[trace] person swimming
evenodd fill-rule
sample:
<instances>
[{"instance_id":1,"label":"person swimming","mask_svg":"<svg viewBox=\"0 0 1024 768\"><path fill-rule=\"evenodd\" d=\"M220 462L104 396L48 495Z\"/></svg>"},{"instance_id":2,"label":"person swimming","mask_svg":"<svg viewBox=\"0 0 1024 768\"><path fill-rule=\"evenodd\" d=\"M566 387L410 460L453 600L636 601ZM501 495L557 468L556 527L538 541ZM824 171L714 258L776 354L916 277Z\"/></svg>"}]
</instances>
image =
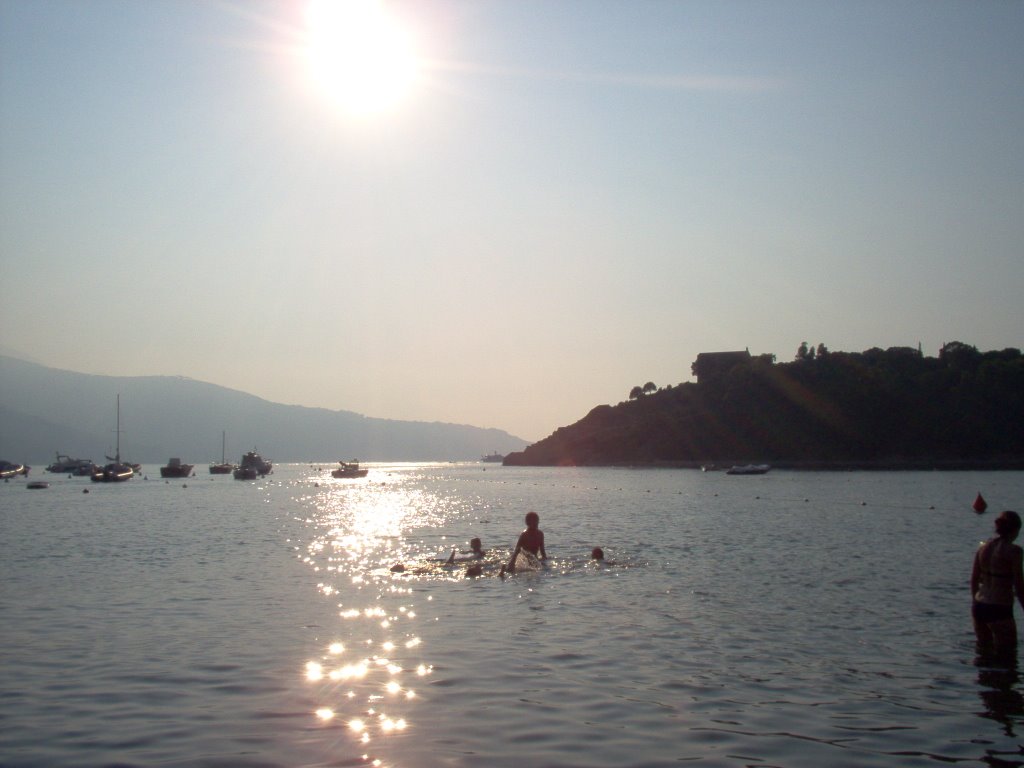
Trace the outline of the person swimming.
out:
<instances>
[{"instance_id":1,"label":"person swimming","mask_svg":"<svg viewBox=\"0 0 1024 768\"><path fill-rule=\"evenodd\" d=\"M470 542L471 549L462 553L470 556L463 558L458 558L458 560L467 560L480 559L486 556L486 551L482 547L481 538L473 538ZM446 563L450 564L457 561L456 556L457 550L453 548L452 552Z\"/></svg>"},{"instance_id":2,"label":"person swimming","mask_svg":"<svg viewBox=\"0 0 1024 768\"><path fill-rule=\"evenodd\" d=\"M612 566L618 564L614 561L609 561L605 559L605 554L602 548L598 546L593 548L591 554L591 561L597 565Z\"/></svg>"}]
</instances>

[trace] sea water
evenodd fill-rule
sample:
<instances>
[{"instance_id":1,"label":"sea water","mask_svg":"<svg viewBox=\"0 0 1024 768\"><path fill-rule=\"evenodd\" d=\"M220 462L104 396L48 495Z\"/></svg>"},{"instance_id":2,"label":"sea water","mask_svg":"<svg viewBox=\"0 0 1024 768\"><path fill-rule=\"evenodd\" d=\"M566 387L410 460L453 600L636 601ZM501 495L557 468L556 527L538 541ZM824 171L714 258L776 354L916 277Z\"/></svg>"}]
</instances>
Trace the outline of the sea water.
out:
<instances>
[{"instance_id":1,"label":"sea water","mask_svg":"<svg viewBox=\"0 0 1024 768\"><path fill-rule=\"evenodd\" d=\"M1024 472L801 473L776 470L759 477L671 470L513 468L482 464L379 465L362 480L334 480L329 465L286 465L254 483L203 474L164 482L153 465L129 483L109 485L33 472L51 487L28 491L23 478L0 484L0 766L670 766L843 766L1024 765L1024 687L1017 667L977 658L970 626L968 576L974 549L991 531L995 511L1024 506ZM538 511L550 559L543 570L498 577L529 510ZM466 577L467 562L443 563L454 548L462 559L472 536L483 540L482 577ZM980 490L992 507L980 517L970 507ZM607 565L588 562L592 546L604 548Z\"/></svg>"}]
</instances>

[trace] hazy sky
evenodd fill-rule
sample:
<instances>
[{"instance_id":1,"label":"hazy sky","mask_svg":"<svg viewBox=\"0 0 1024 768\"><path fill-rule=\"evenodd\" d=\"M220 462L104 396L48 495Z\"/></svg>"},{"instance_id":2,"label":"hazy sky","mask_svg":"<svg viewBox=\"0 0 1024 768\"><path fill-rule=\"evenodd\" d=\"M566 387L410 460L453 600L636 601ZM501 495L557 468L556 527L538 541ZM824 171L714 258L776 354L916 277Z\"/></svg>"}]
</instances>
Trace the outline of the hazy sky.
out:
<instances>
[{"instance_id":1,"label":"hazy sky","mask_svg":"<svg viewBox=\"0 0 1024 768\"><path fill-rule=\"evenodd\" d=\"M4 350L55 367L111 375L183 374L278 401L354 411L371 416L494 426L533 441L583 417L595 404L621 402L635 384L685 382L698 352L748 348L789 361L802 341L847 351L919 344L932 357L944 341L961 340L985 350L1024 346L1024 2L828 2L432 0L387 3L385 21L369 26L308 12L306 2L0 0L0 342ZM340 95L345 66L357 72L351 100ZM324 42L338 56L330 68L310 51ZM392 86L382 72L410 75Z\"/></svg>"}]
</instances>

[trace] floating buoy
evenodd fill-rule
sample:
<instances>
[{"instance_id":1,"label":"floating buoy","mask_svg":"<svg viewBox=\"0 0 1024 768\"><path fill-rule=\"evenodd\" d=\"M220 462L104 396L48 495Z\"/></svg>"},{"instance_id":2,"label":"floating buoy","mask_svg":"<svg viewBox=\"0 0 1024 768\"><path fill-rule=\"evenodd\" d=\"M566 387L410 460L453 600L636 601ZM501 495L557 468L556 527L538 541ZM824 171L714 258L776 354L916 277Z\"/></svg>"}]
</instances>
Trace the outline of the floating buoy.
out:
<instances>
[{"instance_id":1,"label":"floating buoy","mask_svg":"<svg viewBox=\"0 0 1024 768\"><path fill-rule=\"evenodd\" d=\"M972 506L974 510L977 514L981 514L985 512L987 508L987 503L983 497L980 492L979 492Z\"/></svg>"}]
</instances>

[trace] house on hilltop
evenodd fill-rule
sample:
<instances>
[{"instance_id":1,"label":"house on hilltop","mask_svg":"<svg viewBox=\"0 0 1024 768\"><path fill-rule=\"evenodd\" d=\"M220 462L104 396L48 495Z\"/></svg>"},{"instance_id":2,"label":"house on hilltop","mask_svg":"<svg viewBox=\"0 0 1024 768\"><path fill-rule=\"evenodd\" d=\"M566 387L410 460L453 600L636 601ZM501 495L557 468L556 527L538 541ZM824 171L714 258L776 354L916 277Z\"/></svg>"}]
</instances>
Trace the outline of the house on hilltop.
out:
<instances>
[{"instance_id":1,"label":"house on hilltop","mask_svg":"<svg viewBox=\"0 0 1024 768\"><path fill-rule=\"evenodd\" d=\"M742 351L712 352L699 353L696 360L691 367L691 372L697 379L698 384L711 382L722 378L736 365L749 363L751 359L749 349Z\"/></svg>"}]
</instances>

